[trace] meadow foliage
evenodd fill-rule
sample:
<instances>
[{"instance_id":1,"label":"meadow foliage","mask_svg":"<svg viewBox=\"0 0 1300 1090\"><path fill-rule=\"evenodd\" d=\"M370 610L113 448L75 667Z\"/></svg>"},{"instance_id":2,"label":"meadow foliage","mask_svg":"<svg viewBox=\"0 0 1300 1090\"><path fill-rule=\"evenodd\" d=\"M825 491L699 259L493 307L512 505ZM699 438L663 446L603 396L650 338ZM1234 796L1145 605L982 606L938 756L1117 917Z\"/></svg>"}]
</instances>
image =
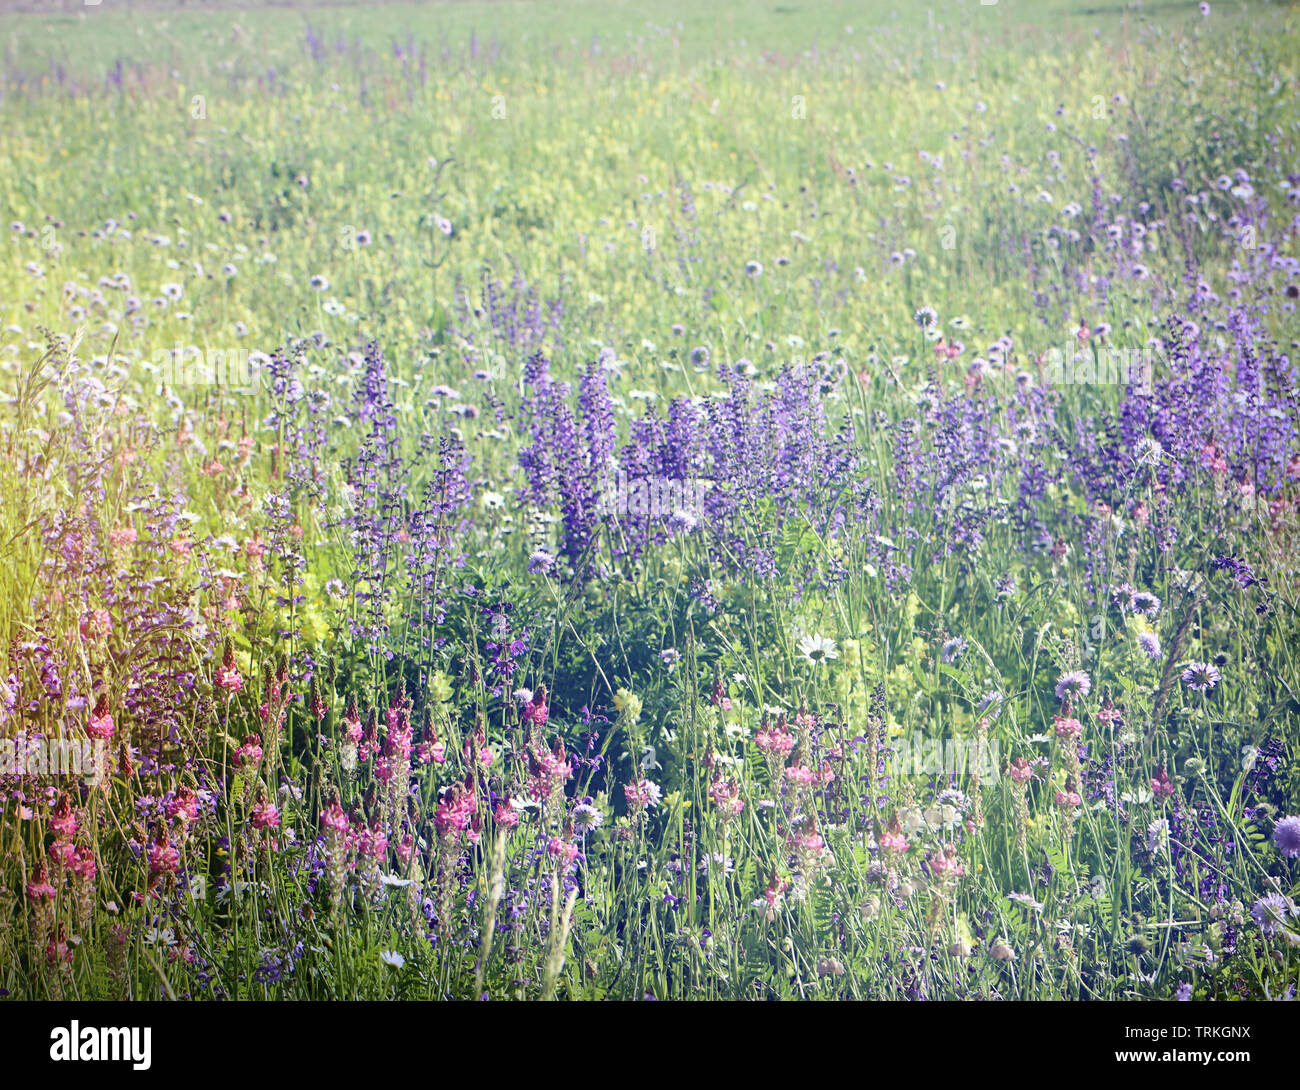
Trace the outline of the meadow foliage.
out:
<instances>
[{"instance_id":1,"label":"meadow foliage","mask_svg":"<svg viewBox=\"0 0 1300 1090\"><path fill-rule=\"evenodd\" d=\"M1064 5L946 4L925 12L847 2L791 11L741 1L727 14L672 2L650 19L615 5L432 5L131 15L106 2L71 16L3 15L0 324L0 994L25 998L1283 999L1300 983L1297 301L1300 297L1300 23L1279 5L1077 12Z\"/></svg>"}]
</instances>

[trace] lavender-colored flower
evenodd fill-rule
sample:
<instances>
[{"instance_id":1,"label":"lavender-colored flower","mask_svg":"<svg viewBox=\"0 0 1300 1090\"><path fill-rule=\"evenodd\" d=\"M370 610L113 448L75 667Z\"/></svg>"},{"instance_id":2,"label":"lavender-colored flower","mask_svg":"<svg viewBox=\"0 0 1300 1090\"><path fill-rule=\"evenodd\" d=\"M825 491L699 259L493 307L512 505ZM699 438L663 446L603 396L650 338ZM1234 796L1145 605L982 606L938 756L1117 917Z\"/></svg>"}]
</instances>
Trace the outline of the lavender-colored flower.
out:
<instances>
[{"instance_id":1,"label":"lavender-colored flower","mask_svg":"<svg viewBox=\"0 0 1300 1090\"><path fill-rule=\"evenodd\" d=\"M1273 837L1274 844L1282 854L1292 859L1300 857L1300 816L1286 816L1278 820L1275 826Z\"/></svg>"},{"instance_id":2,"label":"lavender-colored flower","mask_svg":"<svg viewBox=\"0 0 1300 1090\"><path fill-rule=\"evenodd\" d=\"M1161 646L1159 638L1157 634L1153 632L1143 632L1138 635L1137 640L1139 645L1149 658L1153 660L1158 660L1161 655Z\"/></svg>"},{"instance_id":3,"label":"lavender-colored flower","mask_svg":"<svg viewBox=\"0 0 1300 1090\"><path fill-rule=\"evenodd\" d=\"M1270 937L1281 929L1285 929L1286 920L1289 915L1293 916L1297 914L1296 906L1287 898L1275 891L1258 899L1251 908L1251 917L1266 937Z\"/></svg>"},{"instance_id":4,"label":"lavender-colored flower","mask_svg":"<svg viewBox=\"0 0 1300 1090\"><path fill-rule=\"evenodd\" d=\"M1180 1002L1187 1002L1191 1000L1193 992L1192 984L1185 982L1179 984L1176 990L1176 999Z\"/></svg>"},{"instance_id":5,"label":"lavender-colored flower","mask_svg":"<svg viewBox=\"0 0 1300 1090\"><path fill-rule=\"evenodd\" d=\"M1064 700L1068 698L1085 696L1091 691L1091 677L1084 671L1076 670L1063 673L1058 680L1055 689L1055 694L1058 700Z\"/></svg>"},{"instance_id":6,"label":"lavender-colored flower","mask_svg":"<svg viewBox=\"0 0 1300 1090\"><path fill-rule=\"evenodd\" d=\"M583 834L593 832L601 826L604 820L604 815L596 806L586 803L580 803L574 807L572 816L575 830Z\"/></svg>"},{"instance_id":7,"label":"lavender-colored flower","mask_svg":"<svg viewBox=\"0 0 1300 1090\"><path fill-rule=\"evenodd\" d=\"M941 658L944 663L952 663L965 651L968 645L963 637L958 636L947 641L942 645L941 652Z\"/></svg>"},{"instance_id":8,"label":"lavender-colored flower","mask_svg":"<svg viewBox=\"0 0 1300 1090\"><path fill-rule=\"evenodd\" d=\"M1209 663L1200 662L1190 664L1181 676L1185 685L1194 690L1205 692L1212 690L1221 679L1221 675L1215 666Z\"/></svg>"},{"instance_id":9,"label":"lavender-colored flower","mask_svg":"<svg viewBox=\"0 0 1300 1090\"><path fill-rule=\"evenodd\" d=\"M1138 591L1133 595L1132 608L1134 612L1149 617L1153 617L1158 613L1161 603L1158 597L1146 591Z\"/></svg>"}]
</instances>

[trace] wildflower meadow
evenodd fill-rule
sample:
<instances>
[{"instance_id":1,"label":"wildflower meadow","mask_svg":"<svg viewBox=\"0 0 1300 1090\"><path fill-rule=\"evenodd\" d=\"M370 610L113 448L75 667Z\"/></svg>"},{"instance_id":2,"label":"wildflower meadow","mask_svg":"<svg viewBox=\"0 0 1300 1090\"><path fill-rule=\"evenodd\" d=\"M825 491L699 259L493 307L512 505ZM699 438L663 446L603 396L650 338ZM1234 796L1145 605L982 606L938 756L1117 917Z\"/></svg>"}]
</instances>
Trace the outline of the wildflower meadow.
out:
<instances>
[{"instance_id":1,"label":"wildflower meadow","mask_svg":"<svg viewBox=\"0 0 1300 1090\"><path fill-rule=\"evenodd\" d=\"M1300 10L1290 3L1077 3L1072 0L887 0L256 5L81 0L0 10L0 997L31 1000L1289 1000L1300 981Z\"/></svg>"}]
</instances>

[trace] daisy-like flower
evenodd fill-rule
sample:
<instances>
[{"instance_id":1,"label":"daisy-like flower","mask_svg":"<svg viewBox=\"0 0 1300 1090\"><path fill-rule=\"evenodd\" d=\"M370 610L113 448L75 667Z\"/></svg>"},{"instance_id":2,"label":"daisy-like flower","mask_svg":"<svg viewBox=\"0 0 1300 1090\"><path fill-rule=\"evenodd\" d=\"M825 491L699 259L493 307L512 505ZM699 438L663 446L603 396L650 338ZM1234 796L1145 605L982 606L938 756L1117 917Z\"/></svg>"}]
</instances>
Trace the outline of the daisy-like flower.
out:
<instances>
[{"instance_id":1,"label":"daisy-like flower","mask_svg":"<svg viewBox=\"0 0 1300 1090\"><path fill-rule=\"evenodd\" d=\"M817 664L829 659L838 659L838 651L835 641L817 634L804 636L799 642L798 649L801 654L812 663Z\"/></svg>"},{"instance_id":2,"label":"daisy-like flower","mask_svg":"<svg viewBox=\"0 0 1300 1090\"><path fill-rule=\"evenodd\" d=\"M923 330L931 329L938 325L939 317L937 313L932 307L924 306L917 310L914 315L914 321L919 328Z\"/></svg>"},{"instance_id":3,"label":"daisy-like flower","mask_svg":"<svg viewBox=\"0 0 1300 1090\"><path fill-rule=\"evenodd\" d=\"M1058 680L1055 689L1055 694L1058 700L1085 696L1091 691L1091 677L1084 671L1076 670L1063 673Z\"/></svg>"},{"instance_id":4,"label":"daisy-like flower","mask_svg":"<svg viewBox=\"0 0 1300 1090\"><path fill-rule=\"evenodd\" d=\"M403 955L396 951L382 951L379 955L382 962L388 966L397 969L401 969L405 964L405 959Z\"/></svg>"},{"instance_id":5,"label":"daisy-like flower","mask_svg":"<svg viewBox=\"0 0 1300 1090\"><path fill-rule=\"evenodd\" d=\"M746 263L745 269L746 274L752 278L760 277L763 272L763 265L759 262L755 260L751 260Z\"/></svg>"},{"instance_id":6,"label":"daisy-like flower","mask_svg":"<svg viewBox=\"0 0 1300 1090\"><path fill-rule=\"evenodd\" d=\"M1273 842L1279 852L1288 857L1294 859L1300 856L1300 816L1287 816L1279 819L1276 824L1273 835Z\"/></svg>"},{"instance_id":7,"label":"daisy-like flower","mask_svg":"<svg viewBox=\"0 0 1300 1090\"><path fill-rule=\"evenodd\" d=\"M1161 603L1158 597L1148 591L1137 591L1132 597L1132 608L1134 612L1147 617L1154 617L1158 613Z\"/></svg>"},{"instance_id":8,"label":"daisy-like flower","mask_svg":"<svg viewBox=\"0 0 1300 1090\"><path fill-rule=\"evenodd\" d=\"M1113 589L1113 603L1123 612L1129 612L1133 607L1133 601L1138 591L1129 583L1123 583Z\"/></svg>"},{"instance_id":9,"label":"daisy-like flower","mask_svg":"<svg viewBox=\"0 0 1300 1090\"><path fill-rule=\"evenodd\" d=\"M574 828L577 832L584 834L593 832L603 824L604 816L600 809L589 803L580 803L574 807L572 815Z\"/></svg>"},{"instance_id":10,"label":"daisy-like flower","mask_svg":"<svg viewBox=\"0 0 1300 1090\"><path fill-rule=\"evenodd\" d=\"M1296 915L1298 910L1290 900L1277 892L1272 892L1258 899L1253 905L1250 913L1252 918L1265 936L1270 937L1280 930L1285 930L1287 917Z\"/></svg>"},{"instance_id":11,"label":"daisy-like flower","mask_svg":"<svg viewBox=\"0 0 1300 1090\"><path fill-rule=\"evenodd\" d=\"M1187 687L1202 692L1208 692L1214 688L1222 677L1216 667L1209 663L1200 662L1191 664L1183 671L1182 680Z\"/></svg>"},{"instance_id":12,"label":"daisy-like flower","mask_svg":"<svg viewBox=\"0 0 1300 1090\"><path fill-rule=\"evenodd\" d=\"M330 285L328 279L322 275L318 274L311 277L309 282L311 287L316 290L322 292L328 290Z\"/></svg>"}]
</instances>

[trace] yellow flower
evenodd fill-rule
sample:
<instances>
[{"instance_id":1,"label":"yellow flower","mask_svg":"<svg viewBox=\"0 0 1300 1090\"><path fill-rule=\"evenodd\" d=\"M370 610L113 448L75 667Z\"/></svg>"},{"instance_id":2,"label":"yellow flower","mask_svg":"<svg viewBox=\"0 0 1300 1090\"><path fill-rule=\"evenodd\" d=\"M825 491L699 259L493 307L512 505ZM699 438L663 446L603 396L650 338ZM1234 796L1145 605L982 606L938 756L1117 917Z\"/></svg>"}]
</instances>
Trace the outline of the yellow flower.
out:
<instances>
[{"instance_id":1,"label":"yellow flower","mask_svg":"<svg viewBox=\"0 0 1300 1090\"><path fill-rule=\"evenodd\" d=\"M450 700L453 692L450 680L444 672L440 670L435 672L429 683L429 691L435 701L439 703L444 703Z\"/></svg>"},{"instance_id":2,"label":"yellow flower","mask_svg":"<svg viewBox=\"0 0 1300 1090\"><path fill-rule=\"evenodd\" d=\"M642 701L638 696L626 689L620 688L617 692L614 699L614 705L627 724L635 724L639 719L642 708Z\"/></svg>"}]
</instances>

